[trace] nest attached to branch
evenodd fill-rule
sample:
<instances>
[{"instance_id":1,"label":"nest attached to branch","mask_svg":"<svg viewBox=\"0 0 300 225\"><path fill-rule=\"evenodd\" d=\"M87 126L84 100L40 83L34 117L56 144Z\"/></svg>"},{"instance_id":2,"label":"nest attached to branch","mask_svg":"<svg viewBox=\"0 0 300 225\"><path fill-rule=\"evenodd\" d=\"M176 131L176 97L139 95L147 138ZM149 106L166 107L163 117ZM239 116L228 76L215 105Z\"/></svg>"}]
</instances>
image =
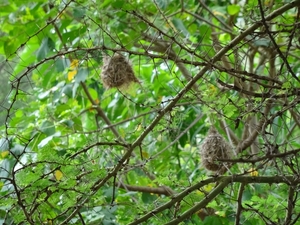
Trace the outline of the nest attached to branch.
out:
<instances>
[{"instance_id":1,"label":"nest attached to branch","mask_svg":"<svg viewBox=\"0 0 300 225\"><path fill-rule=\"evenodd\" d=\"M108 89L116 87L116 88L125 87L123 86L128 87L130 83L134 82L136 83L140 83L138 79L135 77L134 72L130 63L123 55L116 53L113 57L108 56L104 56L103 59L103 64L102 68L101 77L104 87Z\"/></svg>"},{"instance_id":2,"label":"nest attached to branch","mask_svg":"<svg viewBox=\"0 0 300 225\"><path fill-rule=\"evenodd\" d=\"M218 162L217 159L231 159L232 157L232 148L230 144L226 142L226 140L220 135L216 129L212 126L209 130L206 137L203 142L203 143L201 147L200 153L202 164L207 170L216 171L226 171L228 167L226 166L229 164L222 162Z\"/></svg>"}]
</instances>

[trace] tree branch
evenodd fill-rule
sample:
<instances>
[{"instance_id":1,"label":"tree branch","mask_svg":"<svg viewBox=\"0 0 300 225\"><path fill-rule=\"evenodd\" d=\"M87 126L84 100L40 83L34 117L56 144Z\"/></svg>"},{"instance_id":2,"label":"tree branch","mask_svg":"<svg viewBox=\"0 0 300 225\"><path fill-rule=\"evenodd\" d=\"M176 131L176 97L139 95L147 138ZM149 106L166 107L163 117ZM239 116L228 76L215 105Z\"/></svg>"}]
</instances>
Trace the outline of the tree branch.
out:
<instances>
[{"instance_id":1,"label":"tree branch","mask_svg":"<svg viewBox=\"0 0 300 225\"><path fill-rule=\"evenodd\" d=\"M221 183L217 187L206 196L204 200L203 200L195 206L181 215L178 220L176 219L170 222L170 224L177 224L190 216L197 211L204 207L217 195L230 183L241 183L245 184L254 183L267 183L271 184L276 183L284 183L290 185L296 185L300 183L300 178L296 176L278 176L270 177L264 176L260 177L246 176L220 176L218 177L210 178L199 182L196 184L186 189L182 192L176 195L168 202L155 209L131 223L128 225L137 225L148 220L148 219L165 210L170 208L172 206L176 204L174 203L181 201L185 197L194 191L208 184L216 182Z\"/></svg>"},{"instance_id":2,"label":"tree branch","mask_svg":"<svg viewBox=\"0 0 300 225\"><path fill-rule=\"evenodd\" d=\"M182 214L178 216L177 217L177 218L165 224L166 225L176 225L180 223L182 221L190 217L195 213L201 209L207 206L207 204L213 200L216 196L220 194L221 191L227 186L230 181L231 180L225 180L222 182L205 197L202 201L191 208Z\"/></svg>"},{"instance_id":3,"label":"tree branch","mask_svg":"<svg viewBox=\"0 0 300 225\"><path fill-rule=\"evenodd\" d=\"M166 186L162 186L153 188L154 187L140 186L130 185L119 182L117 185L117 187L125 189L129 191L133 191L140 192L156 194L161 195L171 196L175 194L175 192L170 188Z\"/></svg>"},{"instance_id":4,"label":"tree branch","mask_svg":"<svg viewBox=\"0 0 300 225\"><path fill-rule=\"evenodd\" d=\"M245 186L245 184L243 183L241 183L238 191L237 206L236 214L235 225L240 225L240 220L242 209L242 199L243 193Z\"/></svg>"},{"instance_id":5,"label":"tree branch","mask_svg":"<svg viewBox=\"0 0 300 225\"><path fill-rule=\"evenodd\" d=\"M295 186L290 186L289 188L289 192L287 202L287 207L285 221L284 225L288 225L291 224L292 218L293 210L295 206L294 204L295 204L294 198L295 190Z\"/></svg>"}]
</instances>

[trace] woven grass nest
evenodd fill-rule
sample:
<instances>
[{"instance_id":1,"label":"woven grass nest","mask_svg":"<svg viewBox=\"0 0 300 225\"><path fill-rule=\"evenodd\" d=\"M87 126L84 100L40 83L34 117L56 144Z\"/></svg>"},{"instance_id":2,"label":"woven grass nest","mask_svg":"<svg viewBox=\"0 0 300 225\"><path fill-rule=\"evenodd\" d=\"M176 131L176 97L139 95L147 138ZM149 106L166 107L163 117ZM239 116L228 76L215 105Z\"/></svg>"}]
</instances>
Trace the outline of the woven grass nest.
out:
<instances>
[{"instance_id":1,"label":"woven grass nest","mask_svg":"<svg viewBox=\"0 0 300 225\"><path fill-rule=\"evenodd\" d=\"M232 157L232 148L213 126L209 129L209 130L205 139L204 140L200 150L200 153L202 164L207 170L216 171L226 171L227 169L227 163L217 161L218 158L227 159L233 158Z\"/></svg>"},{"instance_id":2,"label":"woven grass nest","mask_svg":"<svg viewBox=\"0 0 300 225\"><path fill-rule=\"evenodd\" d=\"M112 57L104 55L103 60L103 64L102 68L101 77L104 87L108 89L116 87L116 88L127 87L128 87L130 83L134 82L135 83L140 83L138 79L135 77L134 72L130 63L124 56L118 53L115 53Z\"/></svg>"}]
</instances>

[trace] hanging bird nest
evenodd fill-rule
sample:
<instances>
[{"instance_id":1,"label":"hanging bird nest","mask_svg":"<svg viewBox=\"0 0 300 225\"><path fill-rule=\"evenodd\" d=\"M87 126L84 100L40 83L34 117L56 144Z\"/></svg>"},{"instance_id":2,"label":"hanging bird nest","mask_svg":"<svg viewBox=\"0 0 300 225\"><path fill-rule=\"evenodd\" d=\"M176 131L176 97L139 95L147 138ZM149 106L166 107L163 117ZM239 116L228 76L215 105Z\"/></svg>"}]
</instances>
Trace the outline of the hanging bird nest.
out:
<instances>
[{"instance_id":1,"label":"hanging bird nest","mask_svg":"<svg viewBox=\"0 0 300 225\"><path fill-rule=\"evenodd\" d=\"M117 88L123 87L127 87L130 83L134 82L136 83L140 83L138 79L135 77L134 72L130 63L123 55L116 53L113 57L108 56L104 56L103 59L103 64L102 68L101 77L104 87L108 89L116 87Z\"/></svg>"},{"instance_id":2,"label":"hanging bird nest","mask_svg":"<svg viewBox=\"0 0 300 225\"><path fill-rule=\"evenodd\" d=\"M217 159L228 159L232 158L232 151L231 153L232 148L213 126L209 129L209 130L205 139L204 139L203 143L201 147L200 153L202 164L206 169L213 171L224 171L224 173L227 169L229 164L227 164L223 162L218 162Z\"/></svg>"}]
</instances>

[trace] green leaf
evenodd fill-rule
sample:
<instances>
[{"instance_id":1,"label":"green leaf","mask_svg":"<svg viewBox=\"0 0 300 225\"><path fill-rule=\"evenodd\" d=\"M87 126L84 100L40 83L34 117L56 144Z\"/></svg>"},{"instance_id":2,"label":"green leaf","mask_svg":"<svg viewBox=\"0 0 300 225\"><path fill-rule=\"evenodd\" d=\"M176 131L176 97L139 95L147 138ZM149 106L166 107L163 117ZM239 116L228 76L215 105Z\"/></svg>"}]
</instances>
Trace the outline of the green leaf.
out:
<instances>
[{"instance_id":1,"label":"green leaf","mask_svg":"<svg viewBox=\"0 0 300 225\"><path fill-rule=\"evenodd\" d=\"M15 156L20 156L23 152L24 154L25 148L25 146L19 145L21 144L17 144L13 146L10 150Z\"/></svg>"},{"instance_id":2,"label":"green leaf","mask_svg":"<svg viewBox=\"0 0 300 225\"><path fill-rule=\"evenodd\" d=\"M70 64L70 60L65 58L59 58L55 60L55 68L57 72L62 72L67 68L69 68Z\"/></svg>"},{"instance_id":3,"label":"green leaf","mask_svg":"<svg viewBox=\"0 0 300 225\"><path fill-rule=\"evenodd\" d=\"M8 139L2 138L0 140L0 150L4 151L2 150L8 150L9 148L9 143Z\"/></svg>"},{"instance_id":4,"label":"green leaf","mask_svg":"<svg viewBox=\"0 0 300 225\"><path fill-rule=\"evenodd\" d=\"M74 18L78 19L82 19L86 14L86 10L84 8L76 7L75 9L74 7L73 14Z\"/></svg>"},{"instance_id":5,"label":"green leaf","mask_svg":"<svg viewBox=\"0 0 300 225\"><path fill-rule=\"evenodd\" d=\"M62 105L58 105L56 108L55 112L55 116L60 117L61 117L70 112L71 110L70 106L67 104L60 104Z\"/></svg>"},{"instance_id":6,"label":"green leaf","mask_svg":"<svg viewBox=\"0 0 300 225\"><path fill-rule=\"evenodd\" d=\"M106 0L98 7L100 8L104 8L110 4L111 4L112 0Z\"/></svg>"},{"instance_id":7,"label":"green leaf","mask_svg":"<svg viewBox=\"0 0 300 225\"><path fill-rule=\"evenodd\" d=\"M115 0L111 1L111 4L113 7L119 9L117 8L122 9L125 2L124 0Z\"/></svg>"},{"instance_id":8,"label":"green leaf","mask_svg":"<svg viewBox=\"0 0 300 225\"><path fill-rule=\"evenodd\" d=\"M39 44L37 42L37 38L32 38L25 46L22 50L20 54L20 58L22 58L22 63L19 63L15 66L13 74L15 76L24 71L24 65L31 65L36 59L34 52L39 48Z\"/></svg>"},{"instance_id":9,"label":"green leaf","mask_svg":"<svg viewBox=\"0 0 300 225\"><path fill-rule=\"evenodd\" d=\"M44 121L41 126L40 128L41 132L42 132L48 136L53 135L55 132L55 127L53 123L54 122L48 121Z\"/></svg>"},{"instance_id":10,"label":"green leaf","mask_svg":"<svg viewBox=\"0 0 300 225\"><path fill-rule=\"evenodd\" d=\"M118 38L119 36L120 41L122 44L123 45L127 47L127 48L131 48L133 46L133 42L132 38L128 35L122 32L123 33L119 33Z\"/></svg>"},{"instance_id":11,"label":"green leaf","mask_svg":"<svg viewBox=\"0 0 300 225\"><path fill-rule=\"evenodd\" d=\"M17 6L14 4L13 3L13 2L8 3L10 4L6 3L1 3L1 9L0 14L1 18L2 16L6 16L13 12L17 10Z\"/></svg>"},{"instance_id":12,"label":"green leaf","mask_svg":"<svg viewBox=\"0 0 300 225\"><path fill-rule=\"evenodd\" d=\"M19 124L22 124L24 122L24 118L19 117L16 117L12 118L10 122L10 126L16 127L21 125Z\"/></svg>"},{"instance_id":13,"label":"green leaf","mask_svg":"<svg viewBox=\"0 0 300 225\"><path fill-rule=\"evenodd\" d=\"M232 117L237 109L235 106L231 105L226 105L223 110L224 110L224 114L229 118Z\"/></svg>"},{"instance_id":14,"label":"green leaf","mask_svg":"<svg viewBox=\"0 0 300 225\"><path fill-rule=\"evenodd\" d=\"M179 32L184 34L184 36L188 37L186 36L190 36L189 32L186 28L181 19L175 18L171 20L173 21L172 22L176 28L178 32Z\"/></svg>"},{"instance_id":15,"label":"green leaf","mask_svg":"<svg viewBox=\"0 0 300 225\"><path fill-rule=\"evenodd\" d=\"M200 35L199 35L201 40L205 39L209 39L211 36L211 27L207 25L203 24L199 26L198 27L198 28Z\"/></svg>"},{"instance_id":16,"label":"green leaf","mask_svg":"<svg viewBox=\"0 0 300 225\"><path fill-rule=\"evenodd\" d=\"M227 8L227 10L230 15L235 15L239 13L240 11L240 6L238 5L229 5Z\"/></svg>"},{"instance_id":17,"label":"green leaf","mask_svg":"<svg viewBox=\"0 0 300 225\"><path fill-rule=\"evenodd\" d=\"M11 159L5 158L7 159L2 160L0 166L1 164L0 177L9 177L11 169L12 169L14 165L16 160L15 159Z\"/></svg>"},{"instance_id":18,"label":"green leaf","mask_svg":"<svg viewBox=\"0 0 300 225\"><path fill-rule=\"evenodd\" d=\"M82 123L81 119L77 117L78 118L73 118L74 124L74 129L77 131L83 131Z\"/></svg>"},{"instance_id":19,"label":"green leaf","mask_svg":"<svg viewBox=\"0 0 300 225\"><path fill-rule=\"evenodd\" d=\"M204 218L203 224L207 225L212 224L217 224L228 225L230 224L228 220L225 218L223 218L219 216L207 216L206 218L205 216L205 220Z\"/></svg>"},{"instance_id":20,"label":"green leaf","mask_svg":"<svg viewBox=\"0 0 300 225\"><path fill-rule=\"evenodd\" d=\"M89 73L89 70L86 68L80 68L77 73L75 77L75 82L77 83L84 82L86 79Z\"/></svg>"},{"instance_id":21,"label":"green leaf","mask_svg":"<svg viewBox=\"0 0 300 225\"><path fill-rule=\"evenodd\" d=\"M158 198L154 195L149 193L143 192L142 195L142 201L147 204L150 204Z\"/></svg>"},{"instance_id":22,"label":"green leaf","mask_svg":"<svg viewBox=\"0 0 300 225\"><path fill-rule=\"evenodd\" d=\"M47 88L48 89L51 84L51 82L57 78L57 74L53 73L52 67L53 65L53 63L49 61L46 63L45 63L39 67L39 70L35 71L36 73L36 77L35 77L37 82L42 81L41 83L43 88Z\"/></svg>"},{"instance_id":23,"label":"green leaf","mask_svg":"<svg viewBox=\"0 0 300 225\"><path fill-rule=\"evenodd\" d=\"M14 41L15 40L8 39L4 44L4 51L6 55L7 59L8 58L16 51L19 46L17 45L20 44Z\"/></svg>"},{"instance_id":24,"label":"green leaf","mask_svg":"<svg viewBox=\"0 0 300 225\"><path fill-rule=\"evenodd\" d=\"M290 82L288 80L286 83L285 81L282 85L282 89L290 89L292 86Z\"/></svg>"},{"instance_id":25,"label":"green leaf","mask_svg":"<svg viewBox=\"0 0 300 225\"><path fill-rule=\"evenodd\" d=\"M72 97L73 95L73 86L75 85L71 84L66 84L62 89L62 93L63 93L69 97ZM58 98L59 99L61 95L59 95Z\"/></svg>"},{"instance_id":26,"label":"green leaf","mask_svg":"<svg viewBox=\"0 0 300 225\"><path fill-rule=\"evenodd\" d=\"M60 132L58 132L56 133L41 140L42 141L38 144L38 148L42 148L46 146L51 140L53 140L54 137L59 136L60 136Z\"/></svg>"},{"instance_id":27,"label":"green leaf","mask_svg":"<svg viewBox=\"0 0 300 225\"><path fill-rule=\"evenodd\" d=\"M107 202L111 202L112 198L117 192L114 193L115 189L111 187L108 188L103 191L103 193L104 195L107 201Z\"/></svg>"},{"instance_id":28,"label":"green leaf","mask_svg":"<svg viewBox=\"0 0 300 225\"><path fill-rule=\"evenodd\" d=\"M156 0L156 2L159 8L163 9L162 10L166 9L169 3L169 0Z\"/></svg>"},{"instance_id":29,"label":"green leaf","mask_svg":"<svg viewBox=\"0 0 300 225\"><path fill-rule=\"evenodd\" d=\"M47 57L48 53L54 49L55 49L55 44L53 40L51 38L47 37L42 40L42 43L36 54L37 55L37 59L40 60L41 60Z\"/></svg>"},{"instance_id":30,"label":"green leaf","mask_svg":"<svg viewBox=\"0 0 300 225\"><path fill-rule=\"evenodd\" d=\"M48 98L51 91L49 90L44 92L43 92L38 95L38 98L41 100Z\"/></svg>"}]
</instances>

